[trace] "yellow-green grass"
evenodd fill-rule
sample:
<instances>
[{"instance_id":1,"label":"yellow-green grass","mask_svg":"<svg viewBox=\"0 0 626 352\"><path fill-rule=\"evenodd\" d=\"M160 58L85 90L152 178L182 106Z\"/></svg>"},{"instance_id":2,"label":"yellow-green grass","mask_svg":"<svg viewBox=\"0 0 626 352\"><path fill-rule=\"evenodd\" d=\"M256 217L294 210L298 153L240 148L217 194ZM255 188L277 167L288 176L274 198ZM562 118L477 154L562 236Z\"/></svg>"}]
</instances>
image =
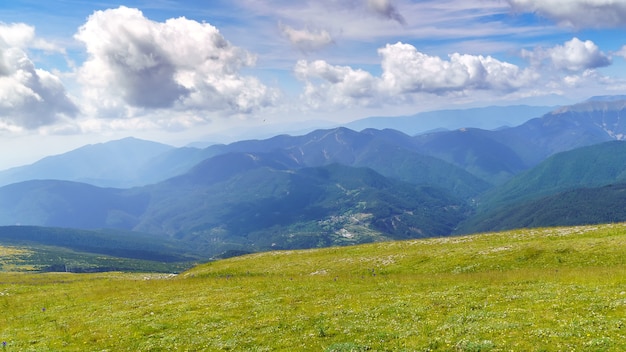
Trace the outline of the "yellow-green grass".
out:
<instances>
[{"instance_id":1,"label":"yellow-green grass","mask_svg":"<svg viewBox=\"0 0 626 352\"><path fill-rule=\"evenodd\" d=\"M128 271L159 272L179 272L191 267L194 263L186 262L165 262L118 257L107 255L85 252L81 252L62 247L37 244L22 244L18 245L8 245L0 246L0 272L43 272L56 271L79 272L98 272L115 270Z\"/></svg>"},{"instance_id":2,"label":"yellow-green grass","mask_svg":"<svg viewBox=\"0 0 626 352\"><path fill-rule=\"evenodd\" d=\"M179 275L106 273L92 274L64 274L2 273L0 277L0 340L6 342L6 351L399 351L626 351L626 224L526 230L448 238L382 243L350 247L262 253L204 264Z\"/></svg>"},{"instance_id":3,"label":"yellow-green grass","mask_svg":"<svg viewBox=\"0 0 626 352\"><path fill-rule=\"evenodd\" d=\"M30 256L32 252L24 248L15 247L11 246L0 246L0 271L28 271L35 270L35 267L33 266L24 259L29 256Z\"/></svg>"}]
</instances>

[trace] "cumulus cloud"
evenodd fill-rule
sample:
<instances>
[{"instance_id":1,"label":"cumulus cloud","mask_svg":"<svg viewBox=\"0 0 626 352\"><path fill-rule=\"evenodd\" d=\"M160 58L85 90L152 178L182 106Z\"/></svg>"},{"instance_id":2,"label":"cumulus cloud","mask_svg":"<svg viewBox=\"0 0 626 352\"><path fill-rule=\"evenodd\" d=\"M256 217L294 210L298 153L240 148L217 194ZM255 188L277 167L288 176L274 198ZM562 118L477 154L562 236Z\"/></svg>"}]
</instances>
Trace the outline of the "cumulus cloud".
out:
<instances>
[{"instance_id":1,"label":"cumulus cloud","mask_svg":"<svg viewBox=\"0 0 626 352\"><path fill-rule=\"evenodd\" d=\"M281 25L280 27L283 35L290 41L290 43L303 52L309 52L321 49L333 43L332 37L328 31L324 30L318 30L302 29L298 30L288 25Z\"/></svg>"},{"instance_id":2,"label":"cumulus cloud","mask_svg":"<svg viewBox=\"0 0 626 352\"><path fill-rule=\"evenodd\" d=\"M297 78L306 82L305 90L303 97L309 105L318 108L328 103L335 106L369 105L376 94L378 94L377 79L366 71L345 66L333 66L322 60L311 62L304 60L299 60L294 69Z\"/></svg>"},{"instance_id":3,"label":"cumulus cloud","mask_svg":"<svg viewBox=\"0 0 626 352\"><path fill-rule=\"evenodd\" d=\"M145 17L140 10L123 7L94 12L74 37L84 43L89 56L79 71L79 80L84 85L86 98L95 106L94 113L109 114L118 117L133 114L134 109L151 109L170 108L187 111L191 109L237 113L248 113L261 107L273 104L277 94L261 83L258 79L241 75L241 69L255 64L255 57L246 51L230 44L215 27L207 23L201 23L181 17L161 22L155 22Z\"/></svg>"},{"instance_id":4,"label":"cumulus cloud","mask_svg":"<svg viewBox=\"0 0 626 352\"><path fill-rule=\"evenodd\" d=\"M27 49L32 46L40 46L46 42L36 40L34 27L23 24L14 24L10 25L0 24L0 121L3 126L15 126L19 128L35 129L41 126L51 124L59 120L70 117L75 117L78 112L77 106L72 102L59 78L46 70L36 68L34 64L28 56Z\"/></svg>"},{"instance_id":5,"label":"cumulus cloud","mask_svg":"<svg viewBox=\"0 0 626 352\"><path fill-rule=\"evenodd\" d=\"M583 41L575 37L571 40L566 42L562 45L557 45L551 48L546 49L542 48L537 48L533 51L522 51L522 55L536 65L538 65L547 60L557 69L571 71L580 71L607 66L611 64L611 60L606 54L602 52L596 44L589 40Z\"/></svg>"},{"instance_id":6,"label":"cumulus cloud","mask_svg":"<svg viewBox=\"0 0 626 352\"><path fill-rule=\"evenodd\" d=\"M425 92L441 94L451 91L474 89L484 89L507 90L516 89L533 79L533 75L515 65L497 60L489 56L478 56L455 53L449 56L449 60L444 60L436 56L430 56L420 52L411 44L395 43L379 49L379 53L382 57L383 79L386 85L396 92Z\"/></svg>"},{"instance_id":7,"label":"cumulus cloud","mask_svg":"<svg viewBox=\"0 0 626 352\"><path fill-rule=\"evenodd\" d=\"M26 24L22 23L15 23L10 25L0 24L0 41L3 45L7 47L11 47L26 48L31 43L32 43L35 37L35 28Z\"/></svg>"},{"instance_id":8,"label":"cumulus cloud","mask_svg":"<svg viewBox=\"0 0 626 352\"><path fill-rule=\"evenodd\" d=\"M478 56L454 53L447 60L419 52L413 45L400 43L390 44L378 50L381 57L382 73L380 77L376 77L365 71L345 66L334 66L320 60L312 62L299 61L295 68L296 77L306 82L304 96L308 103L318 107L324 101L337 105L373 105L389 99L406 100L412 95L422 93L440 95L454 94L477 90L488 90L505 93L530 85L538 79L539 75L531 69L522 69L515 65L497 60L489 56Z\"/></svg>"},{"instance_id":9,"label":"cumulus cloud","mask_svg":"<svg viewBox=\"0 0 626 352\"><path fill-rule=\"evenodd\" d=\"M3 30L0 30L0 40L6 47L16 47L25 50L29 48L38 49L50 52L58 52L63 53L66 51L54 44L36 37L35 32L35 28L24 23L14 23L10 25L0 24Z\"/></svg>"},{"instance_id":10,"label":"cumulus cloud","mask_svg":"<svg viewBox=\"0 0 626 352\"><path fill-rule=\"evenodd\" d=\"M368 8L375 13L383 17L397 22L403 25L406 25L406 22L404 18L390 0L366 0Z\"/></svg>"},{"instance_id":11,"label":"cumulus cloud","mask_svg":"<svg viewBox=\"0 0 626 352\"><path fill-rule=\"evenodd\" d=\"M563 45L558 45L548 50L551 60L557 68L566 69L572 71L576 71L600 67L607 66L611 63L609 58L590 40L582 41L577 38L574 38Z\"/></svg>"},{"instance_id":12,"label":"cumulus cloud","mask_svg":"<svg viewBox=\"0 0 626 352\"><path fill-rule=\"evenodd\" d=\"M626 26L626 2L622 0L507 0L514 10L522 12L532 12L544 17L552 19L562 25L580 28L587 27L621 27Z\"/></svg>"}]
</instances>

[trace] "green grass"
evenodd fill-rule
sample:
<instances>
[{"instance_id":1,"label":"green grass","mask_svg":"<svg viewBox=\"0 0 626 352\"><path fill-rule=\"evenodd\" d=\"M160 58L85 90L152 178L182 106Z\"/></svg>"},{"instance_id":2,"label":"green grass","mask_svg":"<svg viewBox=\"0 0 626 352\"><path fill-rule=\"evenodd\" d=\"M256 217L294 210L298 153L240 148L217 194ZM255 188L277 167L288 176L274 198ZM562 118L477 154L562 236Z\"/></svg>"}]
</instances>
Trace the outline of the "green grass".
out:
<instances>
[{"instance_id":1,"label":"green grass","mask_svg":"<svg viewBox=\"0 0 626 352\"><path fill-rule=\"evenodd\" d=\"M169 262L119 257L108 255L77 251L62 247L42 245L35 243L7 245L0 246L0 272L72 272L76 273L114 271L149 272L162 272L167 273L184 271L195 264L191 262Z\"/></svg>"},{"instance_id":2,"label":"green grass","mask_svg":"<svg viewBox=\"0 0 626 352\"><path fill-rule=\"evenodd\" d=\"M460 237L380 243L350 247L261 253L204 264L179 275L106 273L84 274L64 274L0 273L0 341L6 341L5 351L385 351L626 351L626 224L597 226L524 230Z\"/></svg>"}]
</instances>

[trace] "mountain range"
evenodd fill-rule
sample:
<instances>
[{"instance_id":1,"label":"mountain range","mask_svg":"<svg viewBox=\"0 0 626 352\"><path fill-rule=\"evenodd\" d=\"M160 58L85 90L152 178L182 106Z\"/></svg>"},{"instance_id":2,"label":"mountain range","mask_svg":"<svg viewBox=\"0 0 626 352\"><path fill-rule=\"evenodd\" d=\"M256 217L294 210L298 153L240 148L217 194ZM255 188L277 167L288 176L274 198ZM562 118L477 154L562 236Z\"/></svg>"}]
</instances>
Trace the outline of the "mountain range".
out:
<instances>
[{"instance_id":1,"label":"mountain range","mask_svg":"<svg viewBox=\"0 0 626 352\"><path fill-rule=\"evenodd\" d=\"M0 171L0 225L28 225L93 230L105 228L123 232L149 234L157 241L178 241L209 257L228 251L248 252L275 249L305 248L410 238L438 236L511 228L626 221L622 208L626 178L626 125L620 120L626 111L626 98L621 97L595 97L579 104L559 108L515 126L490 130L470 127L412 135L393 129L365 129L357 131L344 127L315 131L299 136L279 135L263 140L248 140L199 148L176 148L158 143L131 138L88 146L60 155L47 157L34 164Z\"/></svg>"},{"instance_id":2,"label":"mountain range","mask_svg":"<svg viewBox=\"0 0 626 352\"><path fill-rule=\"evenodd\" d=\"M371 117L354 121L343 126L358 131L369 128L380 129L394 129L410 135L422 134L439 130L454 130L470 126L476 128L491 130L501 129L520 125L532 118L541 116L557 108L552 106L539 106L516 105L512 106L494 106L464 109L452 109L423 112L408 116L382 117Z\"/></svg>"}]
</instances>

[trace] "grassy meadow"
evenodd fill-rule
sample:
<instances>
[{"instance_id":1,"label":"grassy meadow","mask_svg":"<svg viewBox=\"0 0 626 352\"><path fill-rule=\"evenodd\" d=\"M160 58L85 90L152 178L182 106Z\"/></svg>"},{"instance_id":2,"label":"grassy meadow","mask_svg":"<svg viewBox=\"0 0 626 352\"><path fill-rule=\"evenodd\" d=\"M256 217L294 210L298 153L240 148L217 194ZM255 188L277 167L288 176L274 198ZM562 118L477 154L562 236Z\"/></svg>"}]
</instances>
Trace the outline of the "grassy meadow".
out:
<instances>
[{"instance_id":1,"label":"grassy meadow","mask_svg":"<svg viewBox=\"0 0 626 352\"><path fill-rule=\"evenodd\" d=\"M523 230L468 236L379 243L349 247L261 253L202 264L178 275L109 272L88 274L0 272L0 348L6 351L626 351L626 223L593 226ZM23 254L24 249L5 247L0 250L4 259ZM19 269L19 262L14 261L10 269Z\"/></svg>"}]
</instances>

